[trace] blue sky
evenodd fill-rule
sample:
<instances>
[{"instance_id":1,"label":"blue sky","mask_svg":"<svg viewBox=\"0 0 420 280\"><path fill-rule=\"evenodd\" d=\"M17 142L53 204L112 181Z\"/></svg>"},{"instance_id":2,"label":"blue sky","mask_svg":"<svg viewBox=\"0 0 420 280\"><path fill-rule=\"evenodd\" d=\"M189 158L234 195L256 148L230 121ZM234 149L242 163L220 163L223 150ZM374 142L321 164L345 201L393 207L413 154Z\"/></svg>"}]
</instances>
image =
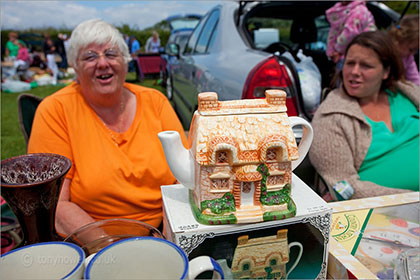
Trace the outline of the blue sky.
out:
<instances>
[{"instance_id":1,"label":"blue sky","mask_svg":"<svg viewBox=\"0 0 420 280\"><path fill-rule=\"evenodd\" d=\"M126 24L133 28L143 29L152 26L156 23L172 15L177 14L194 13L203 14L218 3L219 1L214 0L179 1L173 0L141 1L99 1L95 0L89 1L49 0L43 1L27 0L21 1L17 0L0 0L1 22L1 29L10 29L21 30L31 28L60 27L73 28L79 23L85 20L93 18L99 18L118 26Z\"/></svg>"}]
</instances>

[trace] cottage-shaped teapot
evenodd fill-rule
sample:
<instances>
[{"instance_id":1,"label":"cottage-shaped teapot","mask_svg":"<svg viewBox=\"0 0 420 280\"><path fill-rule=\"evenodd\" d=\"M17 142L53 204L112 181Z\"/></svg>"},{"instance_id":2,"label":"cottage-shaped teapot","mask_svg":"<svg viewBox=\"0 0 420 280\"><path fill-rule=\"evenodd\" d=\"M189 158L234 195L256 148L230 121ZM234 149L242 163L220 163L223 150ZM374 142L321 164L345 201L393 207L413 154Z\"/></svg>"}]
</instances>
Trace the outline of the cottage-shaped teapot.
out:
<instances>
[{"instance_id":1,"label":"cottage-shaped teapot","mask_svg":"<svg viewBox=\"0 0 420 280\"><path fill-rule=\"evenodd\" d=\"M165 131L158 134L164 150L167 161L172 172L179 182L190 189L190 201L194 215L200 223L209 224L247 223L288 218L295 215L296 207L291 197L291 186L292 170L298 166L307 154L313 138L312 127L307 121L299 117L287 117L286 94L283 90L267 90L265 99L218 101L217 93L207 92L198 94L199 106L193 118L189 135L190 150L185 149L181 142L179 134L173 131ZM303 135L298 147L292 128L297 125L303 126Z\"/></svg>"}]
</instances>

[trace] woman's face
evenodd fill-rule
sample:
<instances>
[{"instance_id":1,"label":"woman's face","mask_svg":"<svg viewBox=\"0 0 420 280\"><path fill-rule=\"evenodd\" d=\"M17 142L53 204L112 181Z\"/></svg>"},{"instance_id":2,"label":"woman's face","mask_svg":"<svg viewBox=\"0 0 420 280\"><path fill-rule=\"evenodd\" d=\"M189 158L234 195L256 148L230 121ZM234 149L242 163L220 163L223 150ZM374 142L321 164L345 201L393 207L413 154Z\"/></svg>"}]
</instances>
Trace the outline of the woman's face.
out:
<instances>
[{"instance_id":1,"label":"woman's face","mask_svg":"<svg viewBox=\"0 0 420 280\"><path fill-rule=\"evenodd\" d=\"M415 41L403 41L398 43L399 47L399 52L401 57L406 57L415 54L419 48L419 44L418 40L413 40Z\"/></svg>"},{"instance_id":2,"label":"woman's face","mask_svg":"<svg viewBox=\"0 0 420 280\"><path fill-rule=\"evenodd\" d=\"M8 36L9 40L12 41L16 40L17 39L17 35L13 33L9 33Z\"/></svg>"},{"instance_id":3,"label":"woman's face","mask_svg":"<svg viewBox=\"0 0 420 280\"><path fill-rule=\"evenodd\" d=\"M354 97L361 98L368 97L373 95L379 93L381 87L382 81L388 77L389 73L389 69L384 69L384 68L377 54L371 49L358 45L352 45L350 48L345 59L343 69L343 83L346 90L349 95Z\"/></svg>"},{"instance_id":4,"label":"woman's face","mask_svg":"<svg viewBox=\"0 0 420 280\"><path fill-rule=\"evenodd\" d=\"M82 49L78 52L76 74L84 95L88 95L92 98L100 98L107 95L117 93L121 91L127 74L127 66L119 49L109 43L100 45L93 43Z\"/></svg>"}]
</instances>

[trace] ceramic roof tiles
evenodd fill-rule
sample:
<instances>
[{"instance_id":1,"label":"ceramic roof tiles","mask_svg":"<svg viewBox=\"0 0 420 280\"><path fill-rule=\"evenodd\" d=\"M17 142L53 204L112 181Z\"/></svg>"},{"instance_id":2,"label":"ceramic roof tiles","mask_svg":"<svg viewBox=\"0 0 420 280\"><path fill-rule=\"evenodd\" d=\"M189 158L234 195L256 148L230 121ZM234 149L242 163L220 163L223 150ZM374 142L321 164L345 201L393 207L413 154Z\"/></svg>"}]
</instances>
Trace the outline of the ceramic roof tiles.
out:
<instances>
[{"instance_id":1,"label":"ceramic roof tiles","mask_svg":"<svg viewBox=\"0 0 420 280\"><path fill-rule=\"evenodd\" d=\"M282 159L290 161L298 158L298 152L295 139L286 111L281 104L285 104L286 95L284 91L276 90L272 90L270 97L273 101L267 100L270 98L248 100L218 101L216 93L200 93L199 98L200 110L195 116L196 119L194 123L195 128L192 151L200 165L210 165L215 163L215 151L226 149L232 151L232 157L233 163L259 162L265 159L265 151L271 147L278 147L283 149L287 148L287 156Z\"/></svg>"}]
</instances>

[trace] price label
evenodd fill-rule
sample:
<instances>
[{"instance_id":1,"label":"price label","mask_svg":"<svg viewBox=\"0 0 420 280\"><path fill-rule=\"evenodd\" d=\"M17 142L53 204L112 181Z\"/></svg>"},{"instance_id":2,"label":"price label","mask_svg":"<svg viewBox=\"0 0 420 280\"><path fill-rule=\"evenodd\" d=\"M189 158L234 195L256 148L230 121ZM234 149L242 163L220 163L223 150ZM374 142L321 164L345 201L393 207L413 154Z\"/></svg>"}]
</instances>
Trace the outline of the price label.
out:
<instances>
[{"instance_id":1,"label":"price label","mask_svg":"<svg viewBox=\"0 0 420 280\"><path fill-rule=\"evenodd\" d=\"M184 225L178 226L178 229L182 231L197 229L199 226L199 224L194 224L190 225Z\"/></svg>"},{"instance_id":2,"label":"price label","mask_svg":"<svg viewBox=\"0 0 420 280\"><path fill-rule=\"evenodd\" d=\"M320 212L328 210L329 209L324 206L313 206L315 207L311 207L307 208L308 213L313 213Z\"/></svg>"}]
</instances>

